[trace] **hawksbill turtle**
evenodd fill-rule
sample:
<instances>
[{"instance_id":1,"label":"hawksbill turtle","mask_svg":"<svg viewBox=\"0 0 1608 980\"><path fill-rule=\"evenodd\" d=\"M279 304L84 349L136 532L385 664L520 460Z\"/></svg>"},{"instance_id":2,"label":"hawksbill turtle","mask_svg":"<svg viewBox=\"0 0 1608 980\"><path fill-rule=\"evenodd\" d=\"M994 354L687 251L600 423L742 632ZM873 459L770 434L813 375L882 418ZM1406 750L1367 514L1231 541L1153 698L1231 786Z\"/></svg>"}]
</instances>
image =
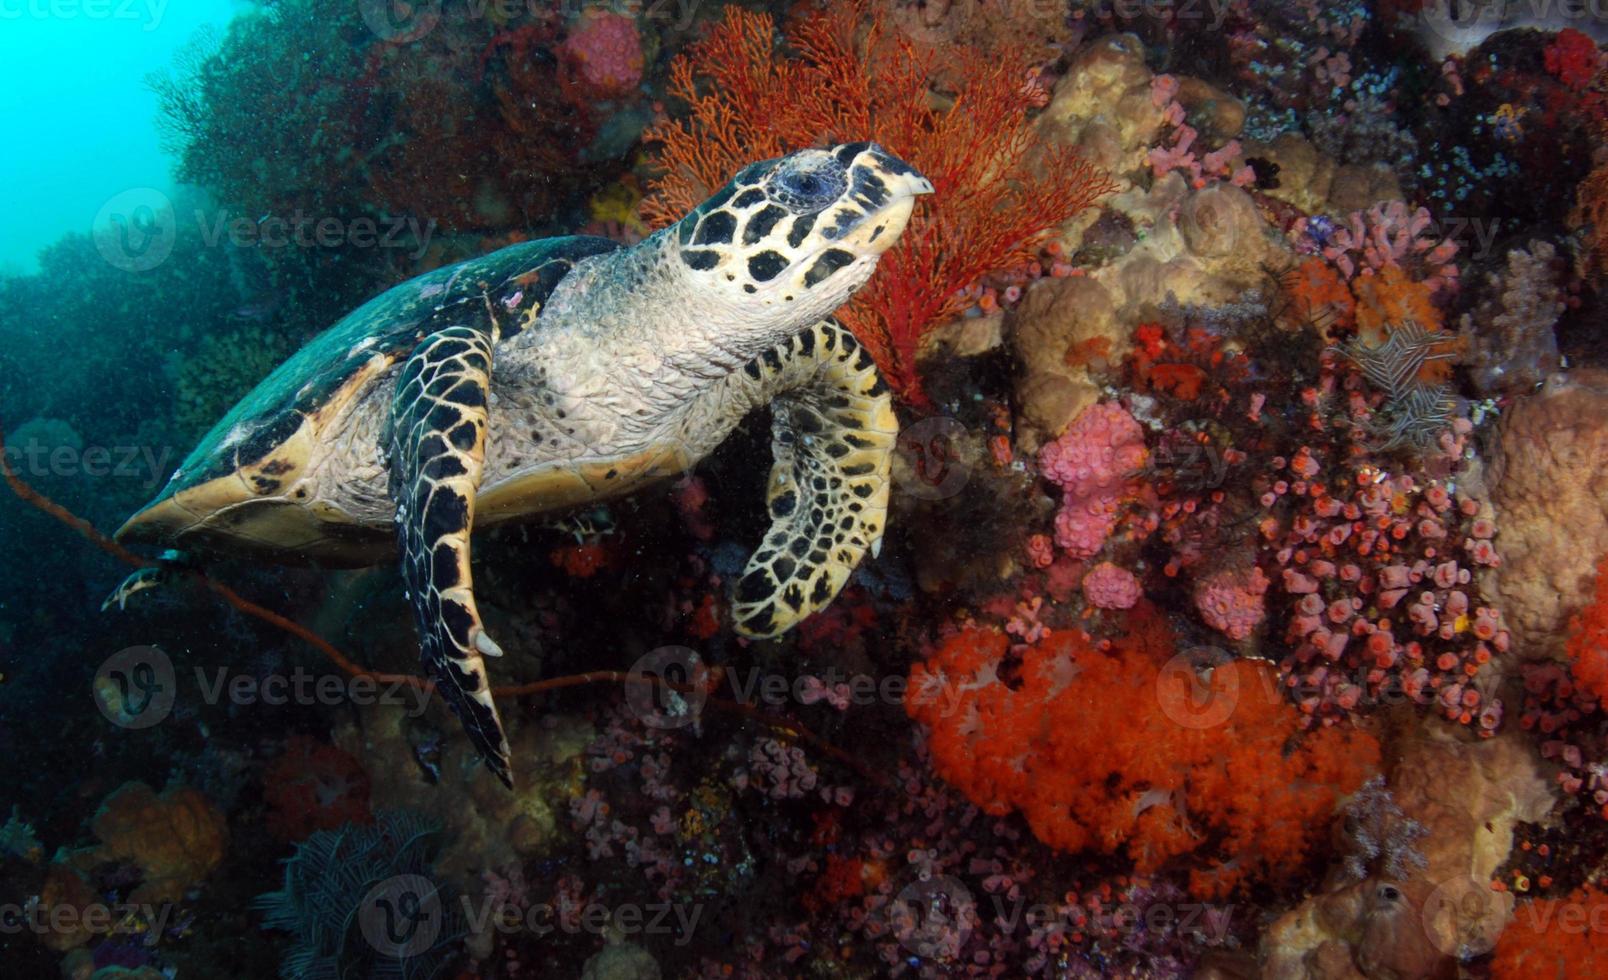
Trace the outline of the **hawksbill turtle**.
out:
<instances>
[{"instance_id":1,"label":"hawksbill turtle","mask_svg":"<svg viewBox=\"0 0 1608 980\"><path fill-rule=\"evenodd\" d=\"M734 588L735 628L752 637L774 637L833 600L865 553L881 546L897 425L888 391L866 349L830 315L866 282L932 184L916 170L871 142L806 150L750 165L679 222L630 247L598 237L561 237L522 243L409 280L367 302L285 361L213 427L154 499L122 525L118 539L167 547L166 559L204 552L351 567L377 563L398 552L426 668L490 769L511 787L508 748L482 658L502 653L482 625L471 584L471 529L581 508L689 470L759 405L771 408L773 462L766 496L771 525ZM162 579L160 564L131 576L109 603Z\"/></svg>"}]
</instances>

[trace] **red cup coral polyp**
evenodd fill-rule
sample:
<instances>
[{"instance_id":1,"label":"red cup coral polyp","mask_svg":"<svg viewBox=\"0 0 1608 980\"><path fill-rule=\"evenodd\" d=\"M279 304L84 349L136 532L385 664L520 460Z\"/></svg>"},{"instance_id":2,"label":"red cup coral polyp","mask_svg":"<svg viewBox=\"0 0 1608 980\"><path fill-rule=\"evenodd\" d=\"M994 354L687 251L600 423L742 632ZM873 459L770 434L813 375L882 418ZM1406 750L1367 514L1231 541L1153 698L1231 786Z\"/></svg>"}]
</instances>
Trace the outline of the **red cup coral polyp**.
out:
<instances>
[{"instance_id":1,"label":"red cup coral polyp","mask_svg":"<svg viewBox=\"0 0 1608 980\"><path fill-rule=\"evenodd\" d=\"M1040 841L1067 852L1125 853L1142 875L1181 861L1197 897L1221 897L1252 881L1279 881L1293 876L1327 831L1333 806L1377 768L1379 743L1356 728L1341 726L1301 733L1299 712L1282 697L1269 664L1234 659L1205 672L1174 655L1174 640L1156 613L1141 603L1121 640L1097 642L1080 631L1051 631L1033 644L1014 647L1004 633L972 627L957 633L913 669L905 709L928 728L933 764L941 776L991 815L1020 810Z\"/></svg>"}]
</instances>

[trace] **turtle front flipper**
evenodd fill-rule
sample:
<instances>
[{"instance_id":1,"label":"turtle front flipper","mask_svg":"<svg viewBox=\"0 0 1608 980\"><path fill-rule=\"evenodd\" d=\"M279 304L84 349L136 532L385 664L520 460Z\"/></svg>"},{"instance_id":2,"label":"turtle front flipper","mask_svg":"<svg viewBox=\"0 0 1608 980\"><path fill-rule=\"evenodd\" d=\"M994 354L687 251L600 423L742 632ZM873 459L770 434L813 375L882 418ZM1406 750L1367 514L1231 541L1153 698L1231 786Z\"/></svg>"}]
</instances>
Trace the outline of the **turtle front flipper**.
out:
<instances>
[{"instance_id":1,"label":"turtle front flipper","mask_svg":"<svg viewBox=\"0 0 1608 980\"><path fill-rule=\"evenodd\" d=\"M829 320L818 323L743 369L753 388L773 390L773 461L766 500L772 524L737 585L733 610L738 632L757 638L777 636L832 601L868 550L877 552L885 528L892 458L898 431L890 394L868 353L843 326Z\"/></svg>"},{"instance_id":2,"label":"turtle front flipper","mask_svg":"<svg viewBox=\"0 0 1608 980\"><path fill-rule=\"evenodd\" d=\"M405 586L420 637L423 665L488 766L507 786L512 786L508 745L490 691L483 655L500 656L501 651L485 632L472 592L470 544L476 497L485 456L493 338L485 331L471 326L451 326L427 337L402 368L393 395L387 453Z\"/></svg>"}]
</instances>

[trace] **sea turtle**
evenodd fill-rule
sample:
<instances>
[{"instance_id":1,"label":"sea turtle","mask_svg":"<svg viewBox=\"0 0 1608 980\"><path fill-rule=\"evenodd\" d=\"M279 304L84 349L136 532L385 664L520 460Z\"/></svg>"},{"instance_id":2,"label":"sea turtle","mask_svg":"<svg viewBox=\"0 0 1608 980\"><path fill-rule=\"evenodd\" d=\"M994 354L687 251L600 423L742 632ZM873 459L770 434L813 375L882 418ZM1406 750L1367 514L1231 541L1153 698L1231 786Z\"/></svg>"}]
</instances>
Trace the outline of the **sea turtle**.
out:
<instances>
[{"instance_id":1,"label":"sea turtle","mask_svg":"<svg viewBox=\"0 0 1608 980\"><path fill-rule=\"evenodd\" d=\"M248 554L276 561L358 565L378 563L397 548L427 671L494 773L511 786L507 746L481 657L501 653L482 626L471 587L470 528L580 508L684 471L715 448L752 408L771 406L773 463L766 496L771 526L735 587L732 609L737 630L754 637L776 636L833 599L865 553L881 546L896 425L890 396L865 348L829 315L871 276L879 257L902 233L918 196L933 191L928 179L872 142L804 150L749 166L681 221L629 247L598 237L561 237L519 244L403 282L358 308L282 364L214 426L154 500L127 521L117 538L192 553ZM146 569L119 588L115 603L161 577Z\"/></svg>"}]
</instances>

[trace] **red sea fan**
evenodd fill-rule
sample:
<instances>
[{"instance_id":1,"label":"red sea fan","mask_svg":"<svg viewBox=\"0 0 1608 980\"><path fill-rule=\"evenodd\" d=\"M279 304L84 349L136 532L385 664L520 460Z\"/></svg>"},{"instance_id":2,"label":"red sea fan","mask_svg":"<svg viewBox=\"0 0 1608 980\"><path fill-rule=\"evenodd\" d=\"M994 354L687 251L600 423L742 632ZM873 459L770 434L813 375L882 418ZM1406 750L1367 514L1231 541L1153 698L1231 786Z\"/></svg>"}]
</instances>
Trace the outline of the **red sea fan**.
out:
<instances>
[{"instance_id":1,"label":"red sea fan","mask_svg":"<svg viewBox=\"0 0 1608 980\"><path fill-rule=\"evenodd\" d=\"M656 228L674 222L750 161L833 142L873 139L920 170L936 187L932 206L918 209L899 245L883 257L874 278L839 315L876 357L889 384L909 402L925 402L914 362L928 332L965 305L959 291L984 275L1029 259L1051 231L1116 187L1070 148L1040 148L1029 116L1039 89L1030 81L1031 57L1024 49L1002 55L960 45L943 50L947 76L964 80L954 93L934 92L938 52L920 49L887 30L880 13L845 3L800 19L786 34L790 55L777 50L772 19L731 7L712 33L672 63L669 93L689 107L686 116L654 124L645 137L659 144L658 163L664 172L651 186L642 214Z\"/></svg>"}]
</instances>

